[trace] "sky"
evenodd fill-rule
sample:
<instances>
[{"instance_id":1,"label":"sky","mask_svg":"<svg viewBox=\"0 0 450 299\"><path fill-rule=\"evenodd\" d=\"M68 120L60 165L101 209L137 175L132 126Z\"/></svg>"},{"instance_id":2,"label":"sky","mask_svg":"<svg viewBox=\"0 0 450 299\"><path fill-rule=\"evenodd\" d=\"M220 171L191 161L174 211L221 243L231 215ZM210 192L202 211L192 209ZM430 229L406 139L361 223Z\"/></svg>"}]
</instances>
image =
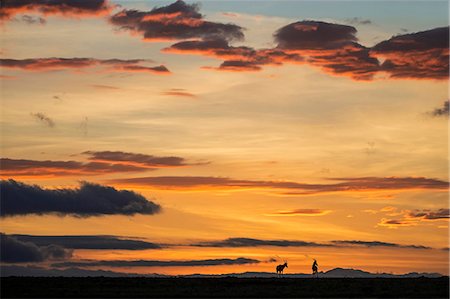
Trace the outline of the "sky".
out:
<instances>
[{"instance_id":1,"label":"sky","mask_svg":"<svg viewBox=\"0 0 450 299\"><path fill-rule=\"evenodd\" d=\"M145 274L215 274L248 272L274 272L276 265L288 262L286 273L310 273L313 259L317 259L320 272L339 267L389 273L428 272L449 273L448 130L449 101L448 90L449 1L126 1L98 0L8 1L0 8L1 48L0 80L1 116L1 267L17 267L25 276L30 269L83 269Z\"/></svg>"}]
</instances>

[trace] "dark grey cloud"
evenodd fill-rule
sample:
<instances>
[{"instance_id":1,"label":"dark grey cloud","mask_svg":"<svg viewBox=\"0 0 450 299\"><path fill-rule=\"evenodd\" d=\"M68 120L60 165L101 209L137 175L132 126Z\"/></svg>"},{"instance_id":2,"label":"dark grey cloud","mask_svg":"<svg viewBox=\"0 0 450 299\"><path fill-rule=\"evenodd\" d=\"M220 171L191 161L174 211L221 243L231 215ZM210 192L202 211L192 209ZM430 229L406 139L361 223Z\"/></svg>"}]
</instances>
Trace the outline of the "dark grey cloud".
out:
<instances>
[{"instance_id":1,"label":"dark grey cloud","mask_svg":"<svg viewBox=\"0 0 450 299\"><path fill-rule=\"evenodd\" d=\"M0 277L16 276L21 277L125 277L148 276L141 274L133 274L120 272L116 272L103 270L92 270L76 268L60 269L47 268L35 266L2 265L1 266Z\"/></svg>"},{"instance_id":2,"label":"dark grey cloud","mask_svg":"<svg viewBox=\"0 0 450 299\"><path fill-rule=\"evenodd\" d=\"M157 204L132 191L122 190L116 190L115 188L86 182L82 182L79 188L71 189L67 188L51 190L52 189L43 189L36 185L29 185L11 180L2 180L0 183L2 198L0 205L0 217L36 214L35 215L53 214L61 216L68 215L79 217L83 217L107 215L129 215L142 214L149 215L158 213L162 208Z\"/></svg>"},{"instance_id":3,"label":"dark grey cloud","mask_svg":"<svg viewBox=\"0 0 450 299\"><path fill-rule=\"evenodd\" d=\"M446 219L450 218L450 210L446 208L442 208L434 211L432 210L419 210L411 211L407 214L407 218L420 218L426 220L433 220Z\"/></svg>"},{"instance_id":4,"label":"dark grey cloud","mask_svg":"<svg viewBox=\"0 0 450 299\"><path fill-rule=\"evenodd\" d=\"M82 154L88 155L88 159L94 161L98 161L114 163L122 162L127 163L131 163L136 164L140 166L153 167L169 167L184 166L188 165L184 158L180 157L172 156L167 156L163 157L144 154L118 151L86 151Z\"/></svg>"},{"instance_id":5,"label":"dark grey cloud","mask_svg":"<svg viewBox=\"0 0 450 299\"><path fill-rule=\"evenodd\" d=\"M229 40L241 40L244 36L241 27L233 24L228 24L206 21L203 16L199 12L199 4L188 4L180 0L168 5L154 8L150 11L144 11L124 9L111 17L110 22L123 30L142 35L144 40L149 41L174 40L219 38Z\"/></svg>"},{"instance_id":6,"label":"dark grey cloud","mask_svg":"<svg viewBox=\"0 0 450 299\"><path fill-rule=\"evenodd\" d=\"M449 110L450 100L448 100L444 102L443 107L438 108L434 109L431 113L432 116L437 117L449 117Z\"/></svg>"},{"instance_id":7,"label":"dark grey cloud","mask_svg":"<svg viewBox=\"0 0 450 299\"><path fill-rule=\"evenodd\" d=\"M2 233L0 235L1 240L0 245L0 257L1 262L8 263L42 262L46 260L65 259L70 258L73 252L58 245L50 244L43 246L38 246L31 242L22 241Z\"/></svg>"},{"instance_id":8,"label":"dark grey cloud","mask_svg":"<svg viewBox=\"0 0 450 299\"><path fill-rule=\"evenodd\" d=\"M104 15L110 12L113 7L107 0L8 0L6 1L2 1L0 8L0 19L6 20L11 19L14 15L24 13L39 13L45 15L57 15L71 17L96 16Z\"/></svg>"},{"instance_id":9,"label":"dark grey cloud","mask_svg":"<svg viewBox=\"0 0 450 299\"><path fill-rule=\"evenodd\" d=\"M43 236L33 235L11 235L9 236L23 242L31 242L38 246L42 246L57 245L65 248L76 249L112 250L136 250L159 249L164 247L158 244L140 240L112 236L86 235Z\"/></svg>"},{"instance_id":10,"label":"dark grey cloud","mask_svg":"<svg viewBox=\"0 0 450 299\"><path fill-rule=\"evenodd\" d=\"M390 77L395 78L430 79L448 79L449 69L449 27L443 27L415 33L394 36L390 39L379 43L370 50L372 54L378 57L383 57L385 60L381 66L381 70L387 73Z\"/></svg>"},{"instance_id":11,"label":"dark grey cloud","mask_svg":"<svg viewBox=\"0 0 450 299\"><path fill-rule=\"evenodd\" d=\"M20 22L21 21L28 24L32 25L33 24L38 24L42 25L46 24L46 20L44 18L40 17L35 17L28 15L24 15L20 18Z\"/></svg>"},{"instance_id":12,"label":"dark grey cloud","mask_svg":"<svg viewBox=\"0 0 450 299\"><path fill-rule=\"evenodd\" d=\"M226 188L230 189L249 188L264 188L269 189L286 190L283 194L290 195L301 195L314 194L326 192L354 192L372 190L405 190L424 189L447 190L449 185L448 182L436 179L420 177L372 177L350 178L333 178L328 180L341 182L328 184L317 184L301 183L286 181L270 181L242 180L219 177L170 176L162 176L158 177L145 177L109 180L110 183L121 184L129 186L143 186L156 188L173 189L192 189L206 187Z\"/></svg>"},{"instance_id":13,"label":"dark grey cloud","mask_svg":"<svg viewBox=\"0 0 450 299\"><path fill-rule=\"evenodd\" d=\"M52 128L55 126L55 122L49 117L43 113L39 113L41 112L37 113L31 113L31 116L40 122L47 126Z\"/></svg>"},{"instance_id":14,"label":"dark grey cloud","mask_svg":"<svg viewBox=\"0 0 450 299\"><path fill-rule=\"evenodd\" d=\"M112 173L133 172L147 171L154 170L153 168L129 164L98 162L93 161L88 163L76 161L57 161L47 160L43 161L22 159L18 159L0 158L0 165L2 170L2 174L14 177L27 176L62 176L85 175L96 175Z\"/></svg>"},{"instance_id":15,"label":"dark grey cloud","mask_svg":"<svg viewBox=\"0 0 450 299\"><path fill-rule=\"evenodd\" d=\"M332 245L320 243L300 241L288 240L264 240L249 238L229 238L224 240L214 241L201 242L192 244L189 246L202 247L253 247L266 246L289 247L313 247L332 246Z\"/></svg>"},{"instance_id":16,"label":"dark grey cloud","mask_svg":"<svg viewBox=\"0 0 450 299\"><path fill-rule=\"evenodd\" d=\"M431 249L431 247L419 245L403 245L395 243L384 242L378 241L369 241L349 240L339 240L335 241L332 241L333 244L340 245L356 245L368 247L386 247L401 248L422 249Z\"/></svg>"},{"instance_id":17,"label":"dark grey cloud","mask_svg":"<svg viewBox=\"0 0 450 299\"><path fill-rule=\"evenodd\" d=\"M181 267L204 266L234 265L239 265L260 263L260 261L258 260L240 257L239 258L233 259L226 258L220 259L192 260L176 261L169 261L147 260L121 260L99 261L89 260L82 262L64 262L56 263L52 264L52 267L60 268L75 267L98 267L102 266L111 267Z\"/></svg>"},{"instance_id":18,"label":"dark grey cloud","mask_svg":"<svg viewBox=\"0 0 450 299\"><path fill-rule=\"evenodd\" d=\"M289 24L277 30L274 34L275 41L279 44L277 47L282 49L301 50L299 49L309 50L318 49L316 50L335 49L339 49L345 46L356 46L358 47L356 35L357 29L351 26L309 20L305 21L301 21Z\"/></svg>"}]
</instances>

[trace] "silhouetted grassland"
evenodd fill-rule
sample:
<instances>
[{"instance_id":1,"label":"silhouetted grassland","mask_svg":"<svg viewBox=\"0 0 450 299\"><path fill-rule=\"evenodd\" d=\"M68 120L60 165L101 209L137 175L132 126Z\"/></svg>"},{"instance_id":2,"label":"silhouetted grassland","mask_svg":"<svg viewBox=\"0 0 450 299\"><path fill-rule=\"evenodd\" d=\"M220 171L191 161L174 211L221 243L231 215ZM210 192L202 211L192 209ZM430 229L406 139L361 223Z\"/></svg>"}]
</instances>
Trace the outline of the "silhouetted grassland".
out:
<instances>
[{"instance_id":1,"label":"silhouetted grassland","mask_svg":"<svg viewBox=\"0 0 450 299\"><path fill-rule=\"evenodd\" d=\"M219 278L108 278L104 277L90 278L65 278L61 277L49 278L14 277L1 278L1 298L53 298L57 297L88 298L177 298L189 297L206 298L275 298L279 297L304 298L318 297L329 298L449 298L449 277L433 278L328 278L310 279L288 278L275 279L271 278L233 278L229 277Z\"/></svg>"}]
</instances>

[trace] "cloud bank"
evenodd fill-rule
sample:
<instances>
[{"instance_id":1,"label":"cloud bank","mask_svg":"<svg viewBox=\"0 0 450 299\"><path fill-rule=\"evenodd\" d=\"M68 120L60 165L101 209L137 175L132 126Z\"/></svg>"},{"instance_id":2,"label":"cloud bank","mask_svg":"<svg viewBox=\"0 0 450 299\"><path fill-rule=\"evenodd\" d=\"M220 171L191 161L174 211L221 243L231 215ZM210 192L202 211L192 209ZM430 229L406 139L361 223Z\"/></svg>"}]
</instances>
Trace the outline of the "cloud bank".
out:
<instances>
[{"instance_id":1,"label":"cloud bank","mask_svg":"<svg viewBox=\"0 0 450 299\"><path fill-rule=\"evenodd\" d=\"M80 188L70 189L66 188L60 189L43 189L36 185L30 185L12 180L2 180L0 183L0 190L2 195L0 215L2 217L28 215L38 215L53 214L61 216L69 215L79 217L85 217L107 215L133 215L138 214L151 215L160 212L161 207L157 204L132 191L122 190L117 190L112 187L104 186L86 182L82 182Z\"/></svg>"}]
</instances>

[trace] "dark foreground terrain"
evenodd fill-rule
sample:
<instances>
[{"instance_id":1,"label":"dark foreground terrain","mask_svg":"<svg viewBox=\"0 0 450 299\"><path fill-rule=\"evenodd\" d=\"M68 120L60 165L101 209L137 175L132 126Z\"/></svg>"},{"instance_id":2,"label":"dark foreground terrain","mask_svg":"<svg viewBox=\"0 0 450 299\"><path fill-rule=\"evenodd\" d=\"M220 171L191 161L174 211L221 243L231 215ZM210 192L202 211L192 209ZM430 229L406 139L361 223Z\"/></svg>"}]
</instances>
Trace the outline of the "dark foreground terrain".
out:
<instances>
[{"instance_id":1,"label":"dark foreground terrain","mask_svg":"<svg viewBox=\"0 0 450 299\"><path fill-rule=\"evenodd\" d=\"M108 278L104 277L78 278L31 278L7 277L1 279L1 298L44 298L61 297L84 298L162 298L203 297L222 298L226 297L235 298L243 297L252 298L276 298L284 297L309 298L314 297L335 298L449 298L449 282L448 277L434 278L324 278L313 279L285 278L276 279L272 278L233 278L229 277L219 278Z\"/></svg>"}]
</instances>

